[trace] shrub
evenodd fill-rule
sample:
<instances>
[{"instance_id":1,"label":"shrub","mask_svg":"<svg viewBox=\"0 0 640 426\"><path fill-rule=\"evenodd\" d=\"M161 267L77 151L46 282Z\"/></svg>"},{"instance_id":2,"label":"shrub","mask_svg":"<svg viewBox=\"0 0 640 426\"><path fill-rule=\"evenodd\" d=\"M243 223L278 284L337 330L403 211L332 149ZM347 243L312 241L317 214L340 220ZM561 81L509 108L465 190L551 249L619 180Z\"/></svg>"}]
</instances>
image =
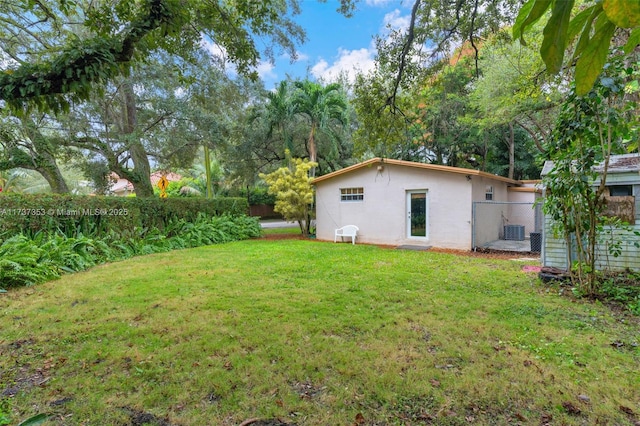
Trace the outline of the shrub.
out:
<instances>
[{"instance_id":1,"label":"shrub","mask_svg":"<svg viewBox=\"0 0 640 426\"><path fill-rule=\"evenodd\" d=\"M244 215L238 216L225 215L212 217L200 214L191 222L181 218L169 220L164 230L136 228L118 233L112 230L101 236L91 237L80 235L72 237L59 233L48 233L40 231L31 236L22 234L12 236L0 242L0 281L6 288L31 285L58 278L60 274L81 271L100 263L128 258L137 255L143 255L191 247L228 242L260 236L262 231L258 220Z\"/></svg>"},{"instance_id":2,"label":"shrub","mask_svg":"<svg viewBox=\"0 0 640 426\"><path fill-rule=\"evenodd\" d=\"M221 198L210 200L202 198L170 198L166 199L150 198L97 197L45 194L33 195L5 194L0 196L0 217L7 220L0 221L0 235L15 235L23 233L34 235L39 232L52 233L61 233L69 237L83 235L87 236L104 235L112 232L126 234L141 230L157 228L162 230L171 221L182 219L193 222L200 214L211 217L222 215L244 215L248 213L247 200L242 198Z\"/></svg>"}]
</instances>

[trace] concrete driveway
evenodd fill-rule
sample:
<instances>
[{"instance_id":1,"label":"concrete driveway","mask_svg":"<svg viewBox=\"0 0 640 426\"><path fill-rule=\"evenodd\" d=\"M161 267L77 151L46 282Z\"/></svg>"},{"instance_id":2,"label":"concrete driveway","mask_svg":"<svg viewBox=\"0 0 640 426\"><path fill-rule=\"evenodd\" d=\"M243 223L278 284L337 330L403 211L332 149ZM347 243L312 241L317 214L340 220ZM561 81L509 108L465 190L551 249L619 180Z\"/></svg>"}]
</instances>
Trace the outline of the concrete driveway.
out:
<instances>
[{"instance_id":1,"label":"concrete driveway","mask_svg":"<svg viewBox=\"0 0 640 426\"><path fill-rule=\"evenodd\" d=\"M265 229L270 228L294 228L299 226L296 222L288 222L283 220L279 220L275 219L277 220L268 220L260 221L261 227Z\"/></svg>"}]
</instances>

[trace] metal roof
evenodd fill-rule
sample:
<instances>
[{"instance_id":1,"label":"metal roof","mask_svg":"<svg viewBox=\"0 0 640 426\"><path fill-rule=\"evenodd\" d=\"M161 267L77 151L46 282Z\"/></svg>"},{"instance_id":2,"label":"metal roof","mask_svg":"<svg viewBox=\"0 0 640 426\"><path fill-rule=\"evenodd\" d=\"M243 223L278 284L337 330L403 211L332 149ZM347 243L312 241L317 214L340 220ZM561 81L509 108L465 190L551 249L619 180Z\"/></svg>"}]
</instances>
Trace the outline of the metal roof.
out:
<instances>
[{"instance_id":1,"label":"metal roof","mask_svg":"<svg viewBox=\"0 0 640 426\"><path fill-rule=\"evenodd\" d=\"M640 172L640 154L636 153L631 154L613 155L610 157L607 174L620 173L631 173ZM541 175L542 176L548 175L552 170L554 166L554 162L549 160L544 163ZM604 170L604 166L602 163L594 167L594 171L602 173Z\"/></svg>"}]
</instances>

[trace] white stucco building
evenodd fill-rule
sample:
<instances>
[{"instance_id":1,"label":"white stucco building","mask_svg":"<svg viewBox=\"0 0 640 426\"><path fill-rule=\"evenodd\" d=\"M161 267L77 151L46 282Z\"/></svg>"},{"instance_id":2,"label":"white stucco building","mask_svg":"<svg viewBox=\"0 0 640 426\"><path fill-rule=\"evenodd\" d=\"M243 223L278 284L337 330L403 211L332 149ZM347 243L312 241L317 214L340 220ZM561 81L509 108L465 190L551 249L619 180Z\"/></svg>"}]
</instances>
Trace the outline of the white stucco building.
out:
<instances>
[{"instance_id":1,"label":"white stucco building","mask_svg":"<svg viewBox=\"0 0 640 426\"><path fill-rule=\"evenodd\" d=\"M358 241L372 244L429 246L454 249L469 250L473 248L473 202L510 201L510 197L534 201L535 187L521 182L476 170L388 159L374 158L317 178L313 182L316 188L316 235L319 240L333 240L335 229L347 225L355 225L359 227ZM491 232L498 238L498 230L505 220L498 212L497 217L488 218L496 224L491 226Z\"/></svg>"}]
</instances>

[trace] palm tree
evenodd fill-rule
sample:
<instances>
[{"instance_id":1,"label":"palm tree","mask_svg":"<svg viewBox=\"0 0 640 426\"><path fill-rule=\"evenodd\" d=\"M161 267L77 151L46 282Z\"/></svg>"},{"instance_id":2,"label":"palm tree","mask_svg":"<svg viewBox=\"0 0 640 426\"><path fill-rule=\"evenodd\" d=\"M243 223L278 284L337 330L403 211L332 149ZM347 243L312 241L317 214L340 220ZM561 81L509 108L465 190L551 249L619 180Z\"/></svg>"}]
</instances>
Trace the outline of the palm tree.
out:
<instances>
[{"instance_id":1,"label":"palm tree","mask_svg":"<svg viewBox=\"0 0 640 426\"><path fill-rule=\"evenodd\" d=\"M334 83L325 86L306 80L293 83L296 89L293 95L292 106L296 115L304 117L308 128L307 147L310 161L317 162L317 135L322 134L327 136L334 150L340 141L340 131L348 127L348 103L340 84ZM311 176L315 177L315 166L310 171Z\"/></svg>"},{"instance_id":2,"label":"palm tree","mask_svg":"<svg viewBox=\"0 0 640 426\"><path fill-rule=\"evenodd\" d=\"M285 150L293 151L293 140L288 128L293 118L294 114L291 94L288 80L282 80L279 84L275 92L268 92L267 97L268 103L265 112L265 116L268 128L267 138L273 137L275 133L279 133L283 141Z\"/></svg>"},{"instance_id":3,"label":"palm tree","mask_svg":"<svg viewBox=\"0 0 640 426\"><path fill-rule=\"evenodd\" d=\"M29 175L26 170L22 169L12 169L10 170L0 170L0 192L18 192L18 188L20 184L20 180L29 177Z\"/></svg>"}]
</instances>

